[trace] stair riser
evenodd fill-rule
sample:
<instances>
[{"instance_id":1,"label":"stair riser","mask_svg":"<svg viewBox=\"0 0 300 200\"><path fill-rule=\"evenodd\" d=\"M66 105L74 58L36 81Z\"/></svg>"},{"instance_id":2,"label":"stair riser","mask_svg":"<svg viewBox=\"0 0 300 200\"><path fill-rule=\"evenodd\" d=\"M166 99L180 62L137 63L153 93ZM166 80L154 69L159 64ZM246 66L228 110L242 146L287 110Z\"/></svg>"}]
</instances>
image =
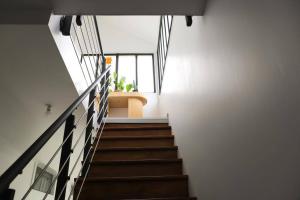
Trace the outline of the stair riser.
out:
<instances>
[{"instance_id":1,"label":"stair riser","mask_svg":"<svg viewBox=\"0 0 300 200\"><path fill-rule=\"evenodd\" d=\"M128 199L151 198L178 197L178 196L183 197L187 197L188 193L187 180L163 180L159 181L155 180L148 180L144 181L120 181L116 182L114 181L92 182L86 182L83 188L80 197L81 200L89 199L87 200L98 199L96 200L103 199L111 199L109 200L118 199ZM79 181L78 184L82 184ZM77 191L79 187L76 187Z\"/></svg>"},{"instance_id":2,"label":"stair riser","mask_svg":"<svg viewBox=\"0 0 300 200\"><path fill-rule=\"evenodd\" d=\"M124 165L120 164L110 165L92 165L89 175L91 177L118 177L139 176L153 176L174 175L182 175L182 163L180 162L172 163L159 163L151 164L147 163L143 164L136 164Z\"/></svg>"},{"instance_id":3,"label":"stair riser","mask_svg":"<svg viewBox=\"0 0 300 200\"><path fill-rule=\"evenodd\" d=\"M94 160L136 160L155 159L176 159L177 157L177 150L157 150L137 151L129 151L125 150L119 151L103 151L99 150L95 155Z\"/></svg>"},{"instance_id":4,"label":"stair riser","mask_svg":"<svg viewBox=\"0 0 300 200\"><path fill-rule=\"evenodd\" d=\"M128 128L145 127L168 127L168 124L166 123L106 123L105 126L105 128Z\"/></svg>"},{"instance_id":5,"label":"stair riser","mask_svg":"<svg viewBox=\"0 0 300 200\"><path fill-rule=\"evenodd\" d=\"M106 139L100 140L100 143L99 148L112 147L159 147L163 146L168 147L174 146L174 139L170 138L172 139L116 139Z\"/></svg>"},{"instance_id":6,"label":"stair riser","mask_svg":"<svg viewBox=\"0 0 300 200\"><path fill-rule=\"evenodd\" d=\"M164 129L160 130L104 130L102 135L105 136L149 136L166 135L171 135L171 129Z\"/></svg>"}]
</instances>

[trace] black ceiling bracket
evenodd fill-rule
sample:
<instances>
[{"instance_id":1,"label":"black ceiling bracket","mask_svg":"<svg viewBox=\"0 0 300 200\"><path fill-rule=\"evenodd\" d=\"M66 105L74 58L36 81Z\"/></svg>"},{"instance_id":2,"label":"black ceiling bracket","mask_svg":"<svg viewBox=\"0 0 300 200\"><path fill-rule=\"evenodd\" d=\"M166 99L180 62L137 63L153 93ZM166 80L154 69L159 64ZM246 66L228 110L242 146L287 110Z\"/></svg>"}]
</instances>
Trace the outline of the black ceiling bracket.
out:
<instances>
[{"instance_id":1,"label":"black ceiling bracket","mask_svg":"<svg viewBox=\"0 0 300 200\"><path fill-rule=\"evenodd\" d=\"M79 27L80 25L81 27L82 23L81 15L77 15L76 18L76 23Z\"/></svg>"},{"instance_id":2,"label":"black ceiling bracket","mask_svg":"<svg viewBox=\"0 0 300 200\"><path fill-rule=\"evenodd\" d=\"M191 27L192 23L193 23L192 16L185 16L186 20L186 23L188 27Z\"/></svg>"},{"instance_id":3,"label":"black ceiling bracket","mask_svg":"<svg viewBox=\"0 0 300 200\"><path fill-rule=\"evenodd\" d=\"M60 21L60 30L64 36L70 36L70 32L72 20L72 16L63 16Z\"/></svg>"}]
</instances>

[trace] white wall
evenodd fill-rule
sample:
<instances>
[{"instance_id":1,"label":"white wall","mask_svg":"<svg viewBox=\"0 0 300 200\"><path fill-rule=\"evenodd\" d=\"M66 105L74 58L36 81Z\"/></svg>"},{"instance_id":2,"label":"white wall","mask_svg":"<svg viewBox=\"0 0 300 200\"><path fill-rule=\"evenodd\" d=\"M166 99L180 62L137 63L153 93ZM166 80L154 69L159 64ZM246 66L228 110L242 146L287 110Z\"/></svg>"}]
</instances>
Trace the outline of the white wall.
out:
<instances>
[{"instance_id":1,"label":"white wall","mask_svg":"<svg viewBox=\"0 0 300 200\"><path fill-rule=\"evenodd\" d=\"M190 185L194 195L199 199L210 200L283 200L295 200L300 198L300 133L300 89L300 2L292 0L241 1L237 0L210 0L204 17L194 17L194 22L191 28L186 27L184 17L174 17L170 46L160 102L162 113L170 113L170 121L176 136L176 141L179 146L180 153L183 158L186 171L190 176Z\"/></svg>"},{"instance_id":2,"label":"white wall","mask_svg":"<svg viewBox=\"0 0 300 200\"><path fill-rule=\"evenodd\" d=\"M61 58L50 32L47 24L43 25L1 25L0 28L0 90L1 92L0 105L0 175L14 162L67 107L75 100L78 95L66 68ZM18 177L11 187L17 189L15 199L21 199L21 196L32 182L32 177L35 166L37 162L41 162L46 163L59 145L61 144L64 129L60 129L54 137L47 143L45 147L28 165L24 170L22 175ZM42 193L33 191L28 198L33 200L40 199ZM54 170L58 171L59 153L50 166ZM50 114L46 114L46 103L52 104L52 110ZM77 138L82 128L83 124L79 124L78 129L75 133L74 140ZM81 106L76 113L77 119L84 110ZM54 199L52 197L47 199ZM77 173L78 169L74 172Z\"/></svg>"}]
</instances>

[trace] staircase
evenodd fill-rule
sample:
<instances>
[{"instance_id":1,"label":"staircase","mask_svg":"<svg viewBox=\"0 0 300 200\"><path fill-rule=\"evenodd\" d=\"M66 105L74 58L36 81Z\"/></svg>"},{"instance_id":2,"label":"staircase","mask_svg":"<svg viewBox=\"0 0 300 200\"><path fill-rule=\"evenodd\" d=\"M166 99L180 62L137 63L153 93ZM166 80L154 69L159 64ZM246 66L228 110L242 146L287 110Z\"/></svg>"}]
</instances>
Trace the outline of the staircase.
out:
<instances>
[{"instance_id":1,"label":"staircase","mask_svg":"<svg viewBox=\"0 0 300 200\"><path fill-rule=\"evenodd\" d=\"M96 151L89 173L81 190L79 200L118 199L146 199L169 200L180 200L197 199L189 197L188 184L188 176L183 174L182 165L182 159L179 159L177 153L178 148L174 144L174 137L171 132L171 127L166 123L159 123L127 124L109 123L105 125L103 133L101 137L100 144ZM80 189L83 178L80 177L75 187L75 200Z\"/></svg>"}]
</instances>

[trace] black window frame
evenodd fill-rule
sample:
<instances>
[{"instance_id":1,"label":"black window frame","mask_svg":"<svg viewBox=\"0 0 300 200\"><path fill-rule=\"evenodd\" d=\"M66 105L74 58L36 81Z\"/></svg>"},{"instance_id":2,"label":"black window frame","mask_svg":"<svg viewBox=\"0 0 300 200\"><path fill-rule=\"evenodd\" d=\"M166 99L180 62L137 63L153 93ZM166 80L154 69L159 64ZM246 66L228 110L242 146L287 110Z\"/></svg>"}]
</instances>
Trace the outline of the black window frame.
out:
<instances>
[{"instance_id":1,"label":"black window frame","mask_svg":"<svg viewBox=\"0 0 300 200\"><path fill-rule=\"evenodd\" d=\"M138 57L141 56L152 56L153 80L153 93L156 93L156 86L155 71L154 54L155 53L104 53L104 56L115 56L116 58L116 70L115 68L117 75L117 80L119 77L119 57L122 56L133 56L135 59L136 75L135 73L137 87L137 91L139 91L138 84L138 68L139 70L138 63ZM150 93L152 93L151 91Z\"/></svg>"}]
</instances>

